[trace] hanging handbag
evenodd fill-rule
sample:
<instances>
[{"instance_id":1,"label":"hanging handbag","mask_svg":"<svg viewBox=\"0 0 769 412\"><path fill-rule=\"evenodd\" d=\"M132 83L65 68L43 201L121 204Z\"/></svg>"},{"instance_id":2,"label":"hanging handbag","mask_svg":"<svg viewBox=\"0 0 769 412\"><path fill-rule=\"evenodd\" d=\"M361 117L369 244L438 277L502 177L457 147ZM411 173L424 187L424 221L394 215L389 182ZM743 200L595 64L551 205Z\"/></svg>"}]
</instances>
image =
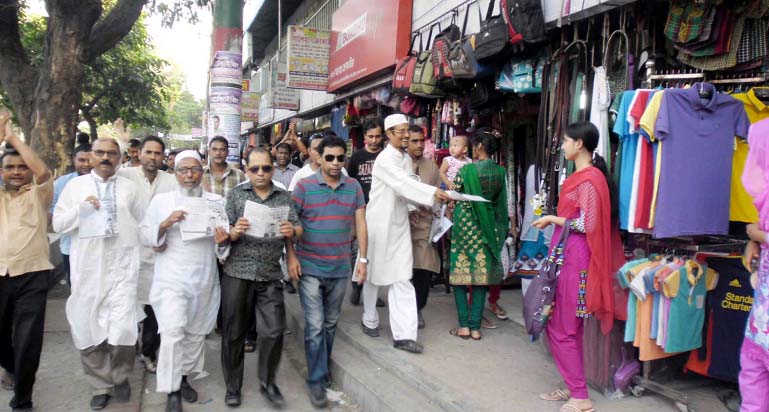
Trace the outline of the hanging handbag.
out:
<instances>
[{"instance_id":1,"label":"hanging handbag","mask_svg":"<svg viewBox=\"0 0 769 412\"><path fill-rule=\"evenodd\" d=\"M493 81L492 83L490 78L489 81L479 81L475 82L469 92L468 97L470 108L476 111L494 106L495 104L499 102L501 95L495 91Z\"/></svg>"},{"instance_id":2,"label":"hanging handbag","mask_svg":"<svg viewBox=\"0 0 769 412\"><path fill-rule=\"evenodd\" d=\"M606 45L606 50L604 50L604 57L603 66L606 70L607 76L607 80L609 84L610 94L613 97L628 89L629 53L629 40L627 34L622 30L616 30L610 35ZM624 39L624 52L622 49L622 43Z\"/></svg>"},{"instance_id":3,"label":"hanging handbag","mask_svg":"<svg viewBox=\"0 0 769 412\"><path fill-rule=\"evenodd\" d=\"M496 0L490 0L486 15L484 19L482 19L479 33L475 35L475 56L480 61L494 57L498 58L502 55L506 55L510 46L510 39L507 24L502 13L496 16L492 16L493 11Z\"/></svg>"},{"instance_id":4,"label":"hanging handbag","mask_svg":"<svg viewBox=\"0 0 769 412\"><path fill-rule=\"evenodd\" d=\"M465 38L465 35L471 2L467 7L461 33L461 38L451 44L448 60L452 70L454 78L461 79L474 79L478 74L479 67L475 54L471 38Z\"/></svg>"},{"instance_id":5,"label":"hanging handbag","mask_svg":"<svg viewBox=\"0 0 769 412\"><path fill-rule=\"evenodd\" d=\"M620 391L624 391L628 389L632 383L633 377L641 373L641 365L639 361L632 356L629 355L625 346L622 346L621 351L622 357L622 361L619 367L614 374L613 381L615 389Z\"/></svg>"},{"instance_id":6,"label":"hanging handbag","mask_svg":"<svg viewBox=\"0 0 769 412\"><path fill-rule=\"evenodd\" d=\"M433 98L445 96L445 92L439 87L437 78L434 73L431 57L432 53L430 49L420 52L417 56L412 83L409 89L409 93L422 97ZM430 28L430 33L427 45L432 45L432 32L434 26Z\"/></svg>"},{"instance_id":7,"label":"hanging handbag","mask_svg":"<svg viewBox=\"0 0 769 412\"><path fill-rule=\"evenodd\" d=\"M414 72L418 51L416 54L413 50L414 45L418 37L420 41L420 53L422 50L422 41L421 32L414 35L411 41L409 52L407 56L397 61L392 84L392 93L407 94L413 79Z\"/></svg>"},{"instance_id":8,"label":"hanging handbag","mask_svg":"<svg viewBox=\"0 0 769 412\"><path fill-rule=\"evenodd\" d=\"M547 40L544 17L541 0L501 0L501 8L507 20L511 44L515 44L522 42L526 45L533 45L545 42Z\"/></svg>"},{"instance_id":9,"label":"hanging handbag","mask_svg":"<svg viewBox=\"0 0 769 412\"><path fill-rule=\"evenodd\" d=\"M496 87L499 91L526 94L540 93L542 90L542 79L544 67L548 57L544 54L540 54L538 57L526 59L519 58L510 60L503 68L500 72L497 80Z\"/></svg>"},{"instance_id":10,"label":"hanging handbag","mask_svg":"<svg viewBox=\"0 0 769 412\"><path fill-rule=\"evenodd\" d=\"M420 117L422 114L422 108L417 97L413 96L406 96L401 102L399 107L401 112L408 115L415 117Z\"/></svg>"},{"instance_id":11,"label":"hanging handbag","mask_svg":"<svg viewBox=\"0 0 769 412\"><path fill-rule=\"evenodd\" d=\"M453 13L450 25L439 33L433 41L431 60L435 77L438 81L455 77L454 76L453 70L449 62L449 54L451 45L462 37L463 33L455 23L457 13Z\"/></svg>"},{"instance_id":12,"label":"hanging handbag","mask_svg":"<svg viewBox=\"0 0 769 412\"><path fill-rule=\"evenodd\" d=\"M524 296L523 313L526 331L530 336L532 341L536 341L544 329L552 313L558 278L563 262L564 251L570 230L570 221L566 220L559 239L550 252L548 257L540 271L532 280Z\"/></svg>"}]
</instances>

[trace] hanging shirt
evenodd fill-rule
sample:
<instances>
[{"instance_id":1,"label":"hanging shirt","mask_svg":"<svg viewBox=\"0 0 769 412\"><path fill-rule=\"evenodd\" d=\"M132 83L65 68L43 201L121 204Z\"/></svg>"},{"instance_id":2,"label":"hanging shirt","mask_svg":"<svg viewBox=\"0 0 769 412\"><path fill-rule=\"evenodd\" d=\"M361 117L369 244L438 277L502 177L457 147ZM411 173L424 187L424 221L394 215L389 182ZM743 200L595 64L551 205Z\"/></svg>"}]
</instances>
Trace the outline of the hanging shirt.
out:
<instances>
[{"instance_id":1,"label":"hanging shirt","mask_svg":"<svg viewBox=\"0 0 769 412\"><path fill-rule=\"evenodd\" d=\"M688 351L699 348L702 344L702 329L704 325L707 271L713 271L706 266L690 260L685 263L683 267L666 278L665 284L671 286L668 296L671 300L667 331L665 342L665 352L671 353Z\"/></svg>"},{"instance_id":2,"label":"hanging shirt","mask_svg":"<svg viewBox=\"0 0 769 412\"><path fill-rule=\"evenodd\" d=\"M632 102L635 97L635 93L631 92L622 93L621 101L617 117L613 131L619 136L622 154L620 162L619 197L619 211L620 229L628 230L629 215L632 191L636 151L637 153L638 135L630 132L630 126L627 120L627 115Z\"/></svg>"},{"instance_id":3,"label":"hanging shirt","mask_svg":"<svg viewBox=\"0 0 769 412\"><path fill-rule=\"evenodd\" d=\"M653 229L655 216L661 170L663 142L656 139L654 131L664 91L664 89L653 94L640 121L640 126L645 134L654 145L652 197L650 203L648 227Z\"/></svg>"},{"instance_id":4,"label":"hanging shirt","mask_svg":"<svg viewBox=\"0 0 769 412\"><path fill-rule=\"evenodd\" d=\"M747 137L749 123L742 103L728 95L717 92L712 84L697 83L688 89L672 89L665 92L655 127L655 137L665 143L662 159L662 168L654 232L655 237L660 238L690 235L727 234L728 230L733 144L735 136ZM710 100L703 101L699 95L700 88L712 92Z\"/></svg>"},{"instance_id":5,"label":"hanging shirt","mask_svg":"<svg viewBox=\"0 0 769 412\"><path fill-rule=\"evenodd\" d=\"M609 153L609 128L608 111L611 101L609 86L606 75L606 71L604 67L594 67L593 90L591 96L590 117L589 121L596 126L599 132L599 141L595 152L610 162Z\"/></svg>"},{"instance_id":6,"label":"hanging shirt","mask_svg":"<svg viewBox=\"0 0 769 412\"><path fill-rule=\"evenodd\" d=\"M112 345L135 345L137 338L137 324L143 317L143 311L137 301L137 289L140 259L139 223L142 219L145 205L137 187L131 180L114 175L105 182L93 172L74 178L64 189L54 210L52 225L56 233L69 234L72 239L70 262L72 290L66 304L66 313L75 346L79 351L106 341ZM105 200L114 198L117 236L105 238L78 238L80 207L89 195Z\"/></svg>"},{"instance_id":7,"label":"hanging shirt","mask_svg":"<svg viewBox=\"0 0 769 412\"><path fill-rule=\"evenodd\" d=\"M141 233L142 243L148 247L156 247L166 244L165 250L157 254L154 267L154 277L149 296L149 300L155 312L160 333L181 329L190 334L205 335L211 332L214 328L220 301L220 285L217 266L217 247L212 236L186 241L182 240L180 224L176 224L167 230L164 236L158 240L159 225L172 213L184 206L184 197L179 190L159 194L152 199L141 225ZM224 208L224 199L218 195L203 191L201 197L206 201L218 203ZM177 296L183 299L166 299L170 296ZM185 302L185 306L177 307L178 302ZM226 250L224 248L218 256L223 257Z\"/></svg>"},{"instance_id":8,"label":"hanging shirt","mask_svg":"<svg viewBox=\"0 0 769 412\"><path fill-rule=\"evenodd\" d=\"M753 199L745 190L741 180L742 175L748 153L748 142L744 141L740 139L736 139L733 162L731 185L730 208L730 220L749 223L757 222L759 219L758 212L753 203ZM740 93L732 95L736 99L742 102L749 120L751 124L761 121L769 117L769 107L755 95L754 89L750 89L747 93Z\"/></svg>"}]
</instances>

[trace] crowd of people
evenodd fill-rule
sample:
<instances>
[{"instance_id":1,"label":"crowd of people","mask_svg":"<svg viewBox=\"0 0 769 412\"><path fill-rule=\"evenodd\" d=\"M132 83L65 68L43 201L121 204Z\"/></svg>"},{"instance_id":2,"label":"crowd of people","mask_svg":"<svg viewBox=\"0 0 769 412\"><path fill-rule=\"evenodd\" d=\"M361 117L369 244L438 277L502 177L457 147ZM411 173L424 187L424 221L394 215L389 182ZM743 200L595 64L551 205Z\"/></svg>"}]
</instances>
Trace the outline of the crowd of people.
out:
<instances>
[{"instance_id":1,"label":"crowd of people","mask_svg":"<svg viewBox=\"0 0 769 412\"><path fill-rule=\"evenodd\" d=\"M452 138L450 156L440 167L425 155L426 135L402 113L368 121L363 127L365 146L346 158L347 142L330 133L315 133L305 145L292 128L275 147L249 147L240 166L228 163L228 140L218 136L209 140L207 161L196 150L167 151L163 140L149 135L137 143L126 139L84 139L72 152L74 171L55 180L42 159L11 130L8 113L0 113L0 143L4 143L0 196L0 364L6 372L2 383L15 392L10 405L15 412L32 409L32 390L41 355L46 301L50 275L48 226L61 235L60 245L71 290L65 313L92 392L90 409L99 410L132 397L129 381L138 345L145 369L157 375L157 392L167 393L166 411L181 411L183 402L196 402L197 393L187 378L203 370L206 337L215 331L221 336L221 362L226 387L225 404L234 408L241 404L245 353L257 350L260 391L274 406L286 403L276 381L286 326L284 291L298 293L305 318L304 336L309 399L317 408L327 405L326 389L332 382L328 364L347 287L352 281L351 304L362 304L361 329L370 338L380 338L379 289L385 287L393 347L411 353L422 353L417 331L426 325L422 312L442 263L431 235L432 220L448 216L452 221L447 272L456 302L457 324L449 333L462 339L480 340L486 294L497 317L506 315L496 303L504 273L501 252L510 227L505 170L494 159L501 146L501 132L482 127L472 135ZM535 227L557 226L554 243L564 225L571 229L558 282L555 309L546 329L550 350L568 388L541 395L544 400L567 401L564 411L591 411L583 364L582 317L595 316L607 331L614 313L610 270L617 264L611 250L618 250L616 195L602 158L593 153L599 140L594 125L584 122L567 126L562 147L566 159L575 161L576 171L564 182L557 216L545 216L534 222ZM249 203L290 210L279 224L277 236L257 237L248 232L254 222L243 215ZM224 211L226 225L211 224L204 234L185 229L201 212L188 206L193 203ZM453 201L453 191L483 197L487 202ZM766 238L756 227L755 239Z\"/></svg>"}]
</instances>

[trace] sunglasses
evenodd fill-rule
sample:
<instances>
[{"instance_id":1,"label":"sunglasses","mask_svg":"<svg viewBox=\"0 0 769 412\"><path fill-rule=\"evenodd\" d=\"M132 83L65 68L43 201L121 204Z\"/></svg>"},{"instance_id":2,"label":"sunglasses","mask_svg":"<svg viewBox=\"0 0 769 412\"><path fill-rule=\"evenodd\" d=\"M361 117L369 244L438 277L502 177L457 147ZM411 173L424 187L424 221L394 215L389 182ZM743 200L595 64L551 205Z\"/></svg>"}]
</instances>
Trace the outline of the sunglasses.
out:
<instances>
[{"instance_id":1,"label":"sunglasses","mask_svg":"<svg viewBox=\"0 0 769 412\"><path fill-rule=\"evenodd\" d=\"M324 156L324 160L327 162L332 162L335 158L338 162L342 163L345 159L345 155L341 155L335 156L330 154Z\"/></svg>"},{"instance_id":2,"label":"sunglasses","mask_svg":"<svg viewBox=\"0 0 769 412\"><path fill-rule=\"evenodd\" d=\"M258 173L260 169L265 173L269 173L273 171L273 166L271 165L257 165L248 168L248 171L253 174L257 174Z\"/></svg>"}]
</instances>

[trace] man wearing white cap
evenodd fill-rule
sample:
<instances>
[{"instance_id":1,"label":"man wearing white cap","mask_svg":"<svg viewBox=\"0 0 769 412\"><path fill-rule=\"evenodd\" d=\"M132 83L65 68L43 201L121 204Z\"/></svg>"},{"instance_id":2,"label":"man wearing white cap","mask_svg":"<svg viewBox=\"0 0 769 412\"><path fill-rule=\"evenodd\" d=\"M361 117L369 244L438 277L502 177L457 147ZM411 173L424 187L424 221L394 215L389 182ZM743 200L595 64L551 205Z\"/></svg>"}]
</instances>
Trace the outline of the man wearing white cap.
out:
<instances>
[{"instance_id":1,"label":"man wearing white cap","mask_svg":"<svg viewBox=\"0 0 769 412\"><path fill-rule=\"evenodd\" d=\"M52 226L56 232L71 235L71 294L66 305L66 312L75 346L80 351L82 366L92 388L91 410L104 409L112 396L116 401L127 402L130 397L129 375L134 365L135 344L137 340L137 324L141 317L141 309L137 302L137 286L140 260L139 227L145 206L138 188L131 180L115 175L120 159L120 146L112 139L98 139L92 146L91 157L92 173L76 177L65 187L54 210Z\"/></svg>"},{"instance_id":2,"label":"man wearing white cap","mask_svg":"<svg viewBox=\"0 0 769 412\"><path fill-rule=\"evenodd\" d=\"M140 167L122 167L117 171L118 176L127 178L135 184L146 207L157 194L175 191L178 185L174 176L161 170L165 151L165 142L157 136L146 136L141 142L138 157L140 161ZM157 320L149 301L149 296L154 270L155 253L152 247L142 247L139 265L139 275L137 295L138 302L142 306L146 316L142 324L141 344L140 348L143 361L148 372L155 373L156 369L157 353L160 343Z\"/></svg>"},{"instance_id":3,"label":"man wearing white cap","mask_svg":"<svg viewBox=\"0 0 769 412\"><path fill-rule=\"evenodd\" d=\"M157 371L157 391L168 394L166 412L182 412L182 399L193 404L197 399L197 394L187 381L187 375L203 371L205 336L213 330L220 301L220 289L216 260L226 254L226 249L217 248L217 244L225 245L229 243L228 225L224 210L224 200L221 196L203 191L201 184L203 168L198 152L186 150L176 156L174 170L179 187L176 191L159 194L151 201L141 225L142 244L157 249L154 270L154 277L149 298L156 315L162 340L160 346ZM210 216L203 221L217 221L216 210L222 214L223 227L211 222L205 230L201 227L193 228L182 223L190 213L196 214L195 219L199 221L202 213ZM191 203L201 203L209 209L191 209Z\"/></svg>"},{"instance_id":4,"label":"man wearing white cap","mask_svg":"<svg viewBox=\"0 0 769 412\"><path fill-rule=\"evenodd\" d=\"M384 123L389 144L376 159L373 169L370 197L366 212L368 231L368 257L360 256L359 263L368 264L368 276L363 288L364 312L362 322L363 331L369 336L378 337L379 318L376 306L378 286L390 286L388 297L390 323L395 347L413 353L422 353L423 347L417 341L418 321L415 290L411 283L413 260L408 209L408 202L430 207L436 201L449 201L448 195L438 188L419 182L411 177L410 162L405 154L408 138L409 123L405 115L395 114L387 117Z\"/></svg>"}]
</instances>

